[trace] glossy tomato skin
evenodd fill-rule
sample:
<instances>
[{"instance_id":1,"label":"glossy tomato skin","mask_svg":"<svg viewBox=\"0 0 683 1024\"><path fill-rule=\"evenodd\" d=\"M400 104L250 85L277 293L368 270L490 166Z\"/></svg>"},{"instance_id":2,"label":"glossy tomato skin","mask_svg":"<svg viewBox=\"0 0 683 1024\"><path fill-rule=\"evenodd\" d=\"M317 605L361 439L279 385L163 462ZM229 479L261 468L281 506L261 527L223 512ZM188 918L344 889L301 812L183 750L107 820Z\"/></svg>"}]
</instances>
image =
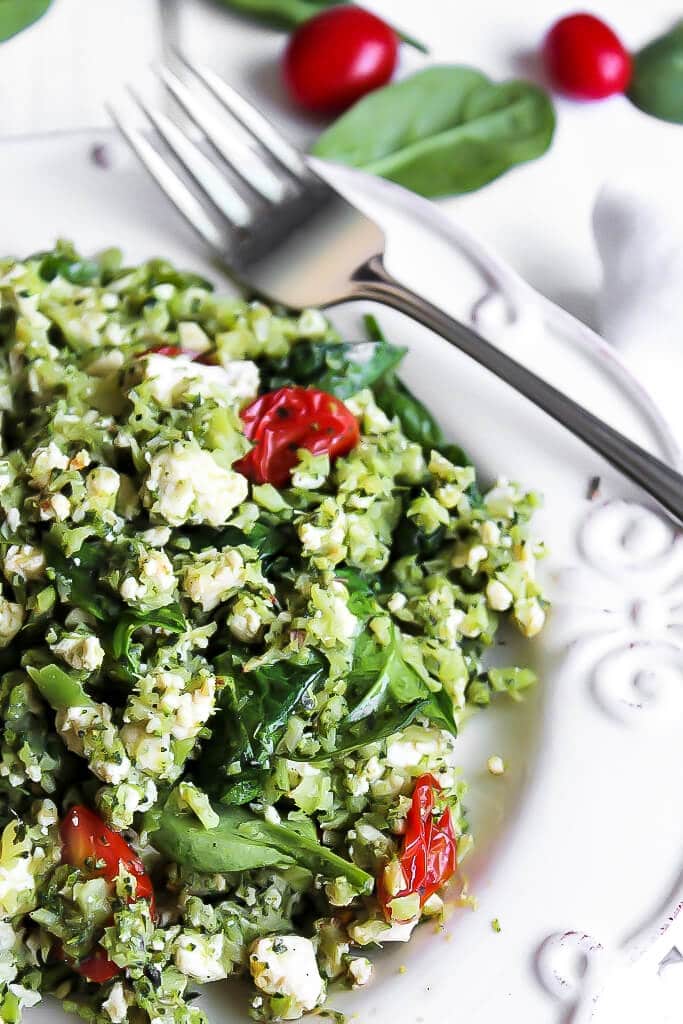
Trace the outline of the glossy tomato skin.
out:
<instances>
[{"instance_id":1,"label":"glossy tomato skin","mask_svg":"<svg viewBox=\"0 0 683 1024\"><path fill-rule=\"evenodd\" d=\"M259 397L242 412L244 432L254 443L252 450L235 464L235 468L257 484L269 483L277 487L286 486L292 469L298 462L297 450L303 447L314 454L327 454L332 458L346 454L359 443L360 433L357 420L340 400L323 391L298 387L285 387Z\"/></svg>"},{"instance_id":2,"label":"glossy tomato skin","mask_svg":"<svg viewBox=\"0 0 683 1024\"><path fill-rule=\"evenodd\" d=\"M318 113L339 113L367 93L387 83L395 70L398 53L398 40L395 32L382 20L364 9L351 5L334 6L304 22L291 36L283 57L283 76L290 94L296 103L307 110Z\"/></svg>"},{"instance_id":3,"label":"glossy tomato skin","mask_svg":"<svg viewBox=\"0 0 683 1024\"><path fill-rule=\"evenodd\" d=\"M136 898L149 899L151 912L155 915L155 898L152 884L142 862L119 833L109 828L98 815L83 805L76 805L69 810L60 825L60 835L62 842L62 859L64 863L80 868L91 877L102 877L111 882L115 880L122 866L137 879ZM90 981L102 983L116 976L121 969L110 960L102 947L96 947L92 954L74 966L75 970Z\"/></svg>"},{"instance_id":4,"label":"glossy tomato skin","mask_svg":"<svg viewBox=\"0 0 683 1024\"><path fill-rule=\"evenodd\" d=\"M109 881L114 881L122 866L137 879L137 898L154 899L153 887L142 862L119 833L109 828L98 815L83 805L76 805L70 809L60 825L62 844L62 858L65 863L81 868L93 877L103 877Z\"/></svg>"},{"instance_id":5,"label":"glossy tomato skin","mask_svg":"<svg viewBox=\"0 0 683 1024\"><path fill-rule=\"evenodd\" d=\"M586 13L578 13L563 18L554 24L546 36L543 47L544 62L551 81L556 88L571 98L583 100L596 100L624 92L628 87L632 73L632 59L612 29L597 17Z\"/></svg>"},{"instance_id":6,"label":"glossy tomato skin","mask_svg":"<svg viewBox=\"0 0 683 1024\"><path fill-rule=\"evenodd\" d=\"M399 861L406 884L404 888L391 896L387 893L382 874L377 886L379 900L389 921L394 921L389 905L394 898L418 894L421 907L454 873L457 867L457 840L449 807L436 818L433 814L435 796L442 788L433 775L427 773L417 779L414 787L411 806L406 819L406 829Z\"/></svg>"}]
</instances>

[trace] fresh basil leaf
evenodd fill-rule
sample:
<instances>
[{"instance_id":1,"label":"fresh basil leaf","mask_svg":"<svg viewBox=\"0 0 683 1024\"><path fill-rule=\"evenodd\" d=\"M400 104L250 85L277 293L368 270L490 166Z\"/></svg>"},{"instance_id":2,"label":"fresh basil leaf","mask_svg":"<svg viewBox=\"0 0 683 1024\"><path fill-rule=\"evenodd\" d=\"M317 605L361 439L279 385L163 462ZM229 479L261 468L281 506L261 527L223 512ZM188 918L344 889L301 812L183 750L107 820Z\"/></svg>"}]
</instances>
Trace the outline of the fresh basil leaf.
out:
<instances>
[{"instance_id":1,"label":"fresh basil leaf","mask_svg":"<svg viewBox=\"0 0 683 1024\"><path fill-rule=\"evenodd\" d=\"M180 865L202 873L222 873L249 870L261 867L297 864L329 878L345 876L359 892L371 893L375 880L355 865L319 844L313 822L283 820L280 824L267 823L245 807L214 807L220 822L214 829L205 829L195 816L181 812L173 795L154 824L150 842L163 854Z\"/></svg>"},{"instance_id":2,"label":"fresh basil leaf","mask_svg":"<svg viewBox=\"0 0 683 1024\"><path fill-rule=\"evenodd\" d=\"M249 775L249 786L234 788L240 779L231 768L238 762L245 772L268 768L272 754L290 716L308 691L324 679L326 671L322 658L317 655L304 665L288 661L263 666L248 673L243 671L239 654L231 651L218 656L213 662L216 673L225 678L217 712L211 719L212 736L204 744L196 770L199 780L216 798L229 799L231 793L239 803L247 791L251 793L259 778L258 773Z\"/></svg>"},{"instance_id":3,"label":"fresh basil leaf","mask_svg":"<svg viewBox=\"0 0 683 1024\"><path fill-rule=\"evenodd\" d=\"M549 148L556 120L552 104L546 92L534 83L518 80L495 84L479 71L463 66L434 66L371 93L357 103L320 136L311 151L317 156L357 167L396 182L427 197L464 193L481 187L517 164L538 157Z\"/></svg>"},{"instance_id":4,"label":"fresh basil leaf","mask_svg":"<svg viewBox=\"0 0 683 1024\"><path fill-rule=\"evenodd\" d=\"M683 21L680 21L672 30L656 39L642 49L635 55L632 79L627 94L630 100L643 111L662 120L683 124Z\"/></svg>"},{"instance_id":5,"label":"fresh basil leaf","mask_svg":"<svg viewBox=\"0 0 683 1024\"><path fill-rule=\"evenodd\" d=\"M242 14L278 27L294 28L327 9L345 2L345 0L218 0L222 4ZM399 30L395 30L401 40L420 52L428 53L427 47L415 38Z\"/></svg>"},{"instance_id":6,"label":"fresh basil leaf","mask_svg":"<svg viewBox=\"0 0 683 1024\"><path fill-rule=\"evenodd\" d=\"M139 669L139 662L132 656L131 647L132 638L136 630L143 626L149 626L163 628L172 633L179 634L185 631L188 627L187 622L178 604L174 603L152 611L141 611L130 609L119 616L112 638L112 651L114 658L132 672L137 673Z\"/></svg>"},{"instance_id":7,"label":"fresh basil leaf","mask_svg":"<svg viewBox=\"0 0 683 1024\"><path fill-rule=\"evenodd\" d=\"M0 0L0 41L7 40L39 19L48 9L53 0Z\"/></svg>"}]
</instances>

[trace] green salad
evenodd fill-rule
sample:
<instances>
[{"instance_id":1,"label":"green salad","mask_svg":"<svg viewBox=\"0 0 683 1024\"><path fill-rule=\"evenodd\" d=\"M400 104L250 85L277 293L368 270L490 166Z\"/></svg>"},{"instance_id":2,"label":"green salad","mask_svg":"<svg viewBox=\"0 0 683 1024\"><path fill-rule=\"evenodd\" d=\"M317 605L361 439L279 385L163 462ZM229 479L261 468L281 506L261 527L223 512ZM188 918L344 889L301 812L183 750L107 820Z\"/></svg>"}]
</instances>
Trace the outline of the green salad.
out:
<instances>
[{"instance_id":1,"label":"green salad","mask_svg":"<svg viewBox=\"0 0 683 1024\"><path fill-rule=\"evenodd\" d=\"M488 667L485 656L503 619L531 638L543 627L546 606L534 573L542 548L528 532L537 497L505 479L482 491L470 462L396 375L404 352L367 319L368 341L347 344L316 309L292 317L255 302L215 295L206 281L160 260L129 268L115 249L85 260L66 242L49 252L0 263L0 557L2 572L0 603L0 1018L10 1024L47 994L89 1022L195 1024L205 1019L193 1002L197 984L241 974L254 979L249 1012L258 1020L292 1020L324 1003L330 983L364 986L374 970L367 953L386 942L405 941L421 919L444 914L443 886L461 887L460 864L470 846L456 736L468 713L503 693L515 698L536 680L528 667Z\"/></svg>"}]
</instances>

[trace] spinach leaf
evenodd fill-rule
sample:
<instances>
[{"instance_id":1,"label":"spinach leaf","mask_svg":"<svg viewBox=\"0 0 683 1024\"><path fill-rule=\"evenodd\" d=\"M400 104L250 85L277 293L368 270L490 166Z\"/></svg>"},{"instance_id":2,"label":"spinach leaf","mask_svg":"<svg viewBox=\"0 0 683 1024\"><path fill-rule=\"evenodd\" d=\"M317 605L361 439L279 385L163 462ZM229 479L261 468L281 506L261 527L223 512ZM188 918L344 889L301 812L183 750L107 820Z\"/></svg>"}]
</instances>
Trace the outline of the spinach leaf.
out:
<instances>
[{"instance_id":1,"label":"spinach leaf","mask_svg":"<svg viewBox=\"0 0 683 1024\"><path fill-rule=\"evenodd\" d=\"M190 542L190 550L197 552L209 547L223 548L229 546L236 547L242 545L248 545L255 549L261 557L261 567L265 573L273 560L295 536L288 524L278 523L271 525L258 521L248 534L235 526L227 526L218 530L204 526L191 529L186 532Z\"/></svg>"},{"instance_id":2,"label":"spinach leaf","mask_svg":"<svg viewBox=\"0 0 683 1024\"><path fill-rule=\"evenodd\" d=\"M480 188L516 164L539 156L548 149L554 132L555 118L552 104L544 89L522 80L494 83L479 71L463 66L434 66L373 92L359 101L319 137L312 150L315 155L363 169L397 182L427 197L463 193Z\"/></svg>"},{"instance_id":3,"label":"spinach leaf","mask_svg":"<svg viewBox=\"0 0 683 1024\"><path fill-rule=\"evenodd\" d=\"M307 341L302 341L293 346L287 357L271 368L266 364L262 372L264 390L271 390L290 385L313 385L342 399L347 398L364 388L371 387L386 374L400 363L406 350L383 341L367 343L343 343L313 344Z\"/></svg>"},{"instance_id":4,"label":"spinach leaf","mask_svg":"<svg viewBox=\"0 0 683 1024\"><path fill-rule=\"evenodd\" d=\"M214 829L205 829L193 815L182 813L172 795L154 826L150 841L160 852L175 862L198 872L219 873L242 871L262 867L297 864L329 878L346 877L359 892L368 893L372 891L374 879L355 865L320 845L313 822L284 820L279 824L267 823L245 807L214 807L220 822Z\"/></svg>"},{"instance_id":5,"label":"spinach leaf","mask_svg":"<svg viewBox=\"0 0 683 1024\"><path fill-rule=\"evenodd\" d=\"M343 3L346 0L219 0L223 5L243 14L279 27L294 28L330 7ZM426 46L411 36L397 30L397 35L407 44L423 53L428 53Z\"/></svg>"},{"instance_id":6,"label":"spinach leaf","mask_svg":"<svg viewBox=\"0 0 683 1024\"><path fill-rule=\"evenodd\" d=\"M453 714L452 702L445 691L432 692L424 681L405 659L401 647L401 635L397 627L392 624L390 642L382 646L368 633L363 633L357 641L352 668L348 678L348 689L347 698L350 708L349 713L339 726L343 735L350 726L372 716L393 714L398 706L415 706L418 702L423 705L421 709L426 716L443 724L453 735L457 735L457 728ZM374 722L380 727L382 719L378 718Z\"/></svg>"},{"instance_id":7,"label":"spinach leaf","mask_svg":"<svg viewBox=\"0 0 683 1024\"><path fill-rule=\"evenodd\" d=\"M405 728L419 715L429 716L430 700L419 700L412 704L394 706L388 705L369 717L343 727L338 731L334 748L328 752L321 752L311 757L303 758L290 755L290 760L312 763L322 763L347 754L371 743L384 739Z\"/></svg>"},{"instance_id":8,"label":"spinach leaf","mask_svg":"<svg viewBox=\"0 0 683 1024\"><path fill-rule=\"evenodd\" d=\"M46 281L53 281L55 277L59 275L72 284L81 285L91 284L100 274L101 270L100 264L92 260L86 260L79 257L72 258L63 253L57 252L46 253L42 260L39 269L40 276Z\"/></svg>"},{"instance_id":9,"label":"spinach leaf","mask_svg":"<svg viewBox=\"0 0 683 1024\"><path fill-rule=\"evenodd\" d=\"M112 653L114 658L130 671L137 674L139 670L139 660L134 657L131 651L131 644L134 632L142 626L161 627L174 634L180 634L188 628L187 622L178 604L174 603L152 611L128 610L119 616L112 638Z\"/></svg>"},{"instance_id":10,"label":"spinach leaf","mask_svg":"<svg viewBox=\"0 0 683 1024\"><path fill-rule=\"evenodd\" d=\"M670 122L683 123L683 21L676 24L671 31L659 37L635 54L633 74L627 95L632 102L643 111L653 116Z\"/></svg>"},{"instance_id":11,"label":"spinach leaf","mask_svg":"<svg viewBox=\"0 0 683 1024\"><path fill-rule=\"evenodd\" d=\"M243 671L239 652L230 651L218 656L213 663L217 674L225 677L218 710L211 720L212 736L205 744L196 770L198 779L213 795L225 802L248 802L262 787L263 771L269 767L272 754L289 718L308 690L324 679L326 671L322 658L316 655L306 665L285 661L263 666L248 673ZM238 762L246 776L229 771Z\"/></svg>"},{"instance_id":12,"label":"spinach leaf","mask_svg":"<svg viewBox=\"0 0 683 1024\"><path fill-rule=\"evenodd\" d=\"M0 41L6 40L38 20L48 9L53 0L0 0Z\"/></svg>"},{"instance_id":13,"label":"spinach leaf","mask_svg":"<svg viewBox=\"0 0 683 1024\"><path fill-rule=\"evenodd\" d=\"M444 435L436 420L422 402L413 395L405 384L391 372L376 383L374 390L376 400L381 409L391 418L398 417L404 434L412 441L416 442L426 449L438 448L444 443Z\"/></svg>"},{"instance_id":14,"label":"spinach leaf","mask_svg":"<svg viewBox=\"0 0 683 1024\"><path fill-rule=\"evenodd\" d=\"M78 565L74 559L67 558L48 535L44 545L46 561L49 570L48 575L56 582L58 590L67 594L71 603L102 621L108 621L116 617L121 607L121 601L110 591L98 591L97 584L100 571L107 563L107 552L104 544L93 541L85 542L77 553Z\"/></svg>"}]
</instances>

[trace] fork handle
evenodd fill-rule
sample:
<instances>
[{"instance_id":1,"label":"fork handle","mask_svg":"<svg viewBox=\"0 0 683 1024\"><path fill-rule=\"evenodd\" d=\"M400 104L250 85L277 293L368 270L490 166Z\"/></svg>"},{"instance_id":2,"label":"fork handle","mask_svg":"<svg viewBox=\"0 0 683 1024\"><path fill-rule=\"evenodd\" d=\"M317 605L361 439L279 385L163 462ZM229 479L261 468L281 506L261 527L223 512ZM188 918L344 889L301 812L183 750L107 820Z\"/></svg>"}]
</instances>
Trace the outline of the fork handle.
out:
<instances>
[{"instance_id":1,"label":"fork handle","mask_svg":"<svg viewBox=\"0 0 683 1024\"><path fill-rule=\"evenodd\" d=\"M448 315L443 311L394 279L385 268L382 257L378 255L367 261L354 275L355 287L352 297L377 301L396 309L429 328L515 389L568 429L651 496L679 523L683 523L683 476L659 459L614 429L486 340L470 327Z\"/></svg>"}]
</instances>

